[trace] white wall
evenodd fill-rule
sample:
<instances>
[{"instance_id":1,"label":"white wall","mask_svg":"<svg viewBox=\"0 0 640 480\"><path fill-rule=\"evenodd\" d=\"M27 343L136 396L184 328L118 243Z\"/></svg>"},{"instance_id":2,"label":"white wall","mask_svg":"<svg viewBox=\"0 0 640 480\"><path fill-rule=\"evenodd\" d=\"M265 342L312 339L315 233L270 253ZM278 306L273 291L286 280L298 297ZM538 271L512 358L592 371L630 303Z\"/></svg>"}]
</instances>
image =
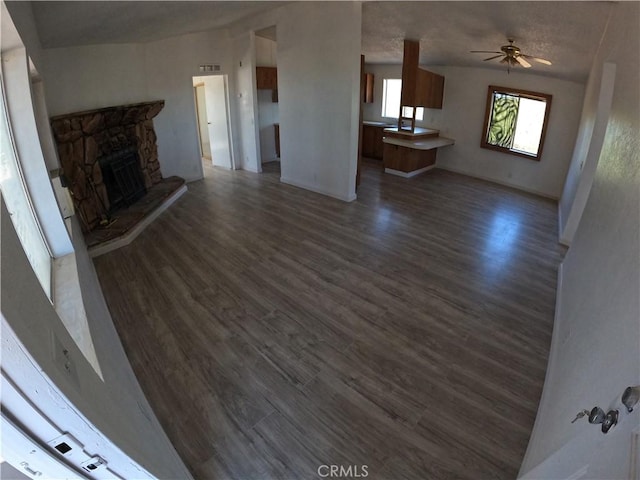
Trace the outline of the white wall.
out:
<instances>
[{"instance_id":1,"label":"white wall","mask_svg":"<svg viewBox=\"0 0 640 480\"><path fill-rule=\"evenodd\" d=\"M142 102L156 99L147 94L144 66L144 46L140 44L119 44L117 45L98 45L52 49L44 50L42 55L43 65L40 71L46 86L48 112L52 116L111 106Z\"/></svg>"},{"instance_id":2,"label":"white wall","mask_svg":"<svg viewBox=\"0 0 640 480\"><path fill-rule=\"evenodd\" d=\"M441 135L455 139L455 146L439 149L437 157L437 166L516 187L527 191L558 199L561 194L566 174L571 158L579 121L584 91L584 86L577 83L512 70L510 74L499 70L480 68L422 66L427 69L445 76L445 86L443 110L425 109L424 120L417 124L441 130ZM518 88L551 94L553 98L546 138L541 161L537 162L525 158L480 148L486 103L487 89L489 85ZM381 117L382 86L384 78L401 78L401 65L365 65L365 72L375 74L374 104L366 104L363 114L365 120L392 121Z\"/></svg>"},{"instance_id":3,"label":"white wall","mask_svg":"<svg viewBox=\"0 0 640 480\"><path fill-rule=\"evenodd\" d=\"M156 100L165 100L165 107L153 121L158 139L159 160L163 176L179 175L189 181L201 178L202 174L193 94L192 77L202 74L197 67L201 64L221 64L221 73L229 73L231 57L228 38L224 30L185 35L143 44L96 45L42 50L43 66L41 72L47 91L47 105L51 116L97 108Z\"/></svg>"},{"instance_id":4,"label":"white wall","mask_svg":"<svg viewBox=\"0 0 640 480\"><path fill-rule=\"evenodd\" d=\"M560 238L562 243L569 245L577 228L590 191L604 139L610 111L615 80L616 64L606 63L590 75L585 96L577 139L558 209L559 218Z\"/></svg>"},{"instance_id":5,"label":"white wall","mask_svg":"<svg viewBox=\"0 0 640 480\"><path fill-rule=\"evenodd\" d=\"M617 68L613 101L605 138L591 191L575 237L563 263L562 281L559 287L553 341L544 389L534 429L521 471L522 478L566 478L588 464L588 473L583 478L602 479L629 478L632 430L640 425L640 407L631 415L622 414L623 421L609 434L603 436L598 427L584 421L570 423L578 410L598 405L606 410L620 404L621 395L627 386L640 384L640 142L638 134L640 130L640 62L637 55L629 55L628 45L637 43L640 36L640 3L622 2L614 6L614 14L590 74L599 76L605 62L615 63Z\"/></svg>"},{"instance_id":6,"label":"white wall","mask_svg":"<svg viewBox=\"0 0 640 480\"><path fill-rule=\"evenodd\" d=\"M202 177L202 167L199 146L192 82L192 77L202 75L198 68L199 64L221 64L221 74L231 74L231 56L229 50L229 40L226 31L213 31L180 36L145 44L145 71L148 93L151 98L165 100L165 108L153 119L158 139L158 152L163 176L177 175L191 181Z\"/></svg>"},{"instance_id":7,"label":"white wall","mask_svg":"<svg viewBox=\"0 0 640 480\"><path fill-rule=\"evenodd\" d=\"M255 34L251 31L244 31L234 36L232 42L235 82L237 120L235 123L239 147L239 153L236 157L237 167L254 172L261 172L261 161L259 157L259 134L256 122L257 108L255 62Z\"/></svg>"},{"instance_id":8,"label":"white wall","mask_svg":"<svg viewBox=\"0 0 640 480\"><path fill-rule=\"evenodd\" d=\"M356 2L300 2L283 7L277 23L278 45L278 74L280 111L281 181L349 201L355 199L355 178L358 146L361 31L361 4ZM331 35L327 34L329 24Z\"/></svg>"},{"instance_id":9,"label":"white wall","mask_svg":"<svg viewBox=\"0 0 640 480\"><path fill-rule=\"evenodd\" d=\"M274 124L279 123L279 103L272 101L272 90L257 90L258 116L258 120L260 139L260 151L262 164L263 163L277 159L275 145L275 137ZM264 66L277 67L277 46L275 41L257 36L255 37L256 53L256 66Z\"/></svg>"},{"instance_id":10,"label":"white wall","mask_svg":"<svg viewBox=\"0 0 640 480\"><path fill-rule=\"evenodd\" d=\"M12 21L20 34L18 41L27 48L27 53L32 59L39 70L42 66L42 48L35 24L35 20L32 11L31 2L21 1L13 1L6 3L3 0L3 3L7 9ZM3 37L3 49L8 48Z\"/></svg>"}]
</instances>

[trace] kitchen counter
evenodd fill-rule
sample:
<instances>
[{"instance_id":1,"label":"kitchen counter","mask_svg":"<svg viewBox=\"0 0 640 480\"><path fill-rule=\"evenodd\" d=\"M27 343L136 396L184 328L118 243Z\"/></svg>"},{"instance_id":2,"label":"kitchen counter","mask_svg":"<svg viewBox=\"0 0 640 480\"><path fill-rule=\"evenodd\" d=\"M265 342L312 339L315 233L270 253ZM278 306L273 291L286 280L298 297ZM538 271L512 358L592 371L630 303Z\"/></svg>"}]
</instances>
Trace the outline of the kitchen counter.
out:
<instances>
[{"instance_id":1,"label":"kitchen counter","mask_svg":"<svg viewBox=\"0 0 640 480\"><path fill-rule=\"evenodd\" d=\"M364 120L362 123L367 126L378 127L385 127L383 128L393 127L394 123L383 122L377 121L372 121Z\"/></svg>"},{"instance_id":2,"label":"kitchen counter","mask_svg":"<svg viewBox=\"0 0 640 480\"><path fill-rule=\"evenodd\" d=\"M406 139L410 140L414 140L422 138L427 138L436 137L440 134L438 130L420 127L416 127L412 133L410 130L399 130L398 127L391 127L383 129L387 137L393 137Z\"/></svg>"},{"instance_id":3,"label":"kitchen counter","mask_svg":"<svg viewBox=\"0 0 640 480\"><path fill-rule=\"evenodd\" d=\"M398 129L384 129L385 134L392 133L383 137L383 159L385 172L407 178L423 173L435 167L437 149L455 144L453 139L438 136L438 130L423 128L416 128L418 138L408 135L398 138Z\"/></svg>"},{"instance_id":4,"label":"kitchen counter","mask_svg":"<svg viewBox=\"0 0 640 480\"><path fill-rule=\"evenodd\" d=\"M390 137L384 137L382 142L390 144L420 150L429 150L451 145L452 145L456 142L452 139L438 136L439 137L415 140L408 140Z\"/></svg>"}]
</instances>

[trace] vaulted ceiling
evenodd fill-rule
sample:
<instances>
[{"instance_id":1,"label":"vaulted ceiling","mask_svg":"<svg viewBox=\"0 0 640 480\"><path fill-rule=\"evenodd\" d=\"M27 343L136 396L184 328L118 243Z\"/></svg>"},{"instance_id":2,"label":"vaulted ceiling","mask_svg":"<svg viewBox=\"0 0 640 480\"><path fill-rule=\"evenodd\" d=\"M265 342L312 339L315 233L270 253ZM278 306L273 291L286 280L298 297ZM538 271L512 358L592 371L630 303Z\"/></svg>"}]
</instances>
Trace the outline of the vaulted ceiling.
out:
<instances>
[{"instance_id":1,"label":"vaulted ceiling","mask_svg":"<svg viewBox=\"0 0 640 480\"><path fill-rule=\"evenodd\" d=\"M392 1L372 1L363 3L362 51L368 63L401 63L404 38L420 40L422 65L444 65L504 68L496 62L482 62L489 55L471 54L469 50L497 50L512 37L524 53L549 59L553 66L534 64L530 72L578 81L585 80L615 2L587 1L542 1L538 2L504 1L491 2L425 1L404 2ZM32 5L42 44L45 48L106 43L147 42L181 34L225 27L240 19L280 6L287 2L253 1L204 2L180 1L35 1ZM327 35L331 35L331 27L327 24Z\"/></svg>"}]
</instances>

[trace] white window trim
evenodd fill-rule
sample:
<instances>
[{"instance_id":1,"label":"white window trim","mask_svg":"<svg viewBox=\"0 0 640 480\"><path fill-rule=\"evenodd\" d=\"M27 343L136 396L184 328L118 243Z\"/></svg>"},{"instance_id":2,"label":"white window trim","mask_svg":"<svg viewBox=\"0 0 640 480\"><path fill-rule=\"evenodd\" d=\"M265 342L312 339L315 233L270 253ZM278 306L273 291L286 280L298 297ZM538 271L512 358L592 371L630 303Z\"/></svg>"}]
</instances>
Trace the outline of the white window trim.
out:
<instances>
[{"instance_id":1,"label":"white window trim","mask_svg":"<svg viewBox=\"0 0 640 480\"><path fill-rule=\"evenodd\" d=\"M35 117L35 111L32 99L31 82L28 57L25 48L21 47L2 53L2 73L9 126L15 143L14 146L23 174L28 193L47 244L53 257L60 257L73 252L73 246L67 230L49 177L40 142L34 140L39 138ZM21 160L26 158L30 159L27 163Z\"/></svg>"}]
</instances>

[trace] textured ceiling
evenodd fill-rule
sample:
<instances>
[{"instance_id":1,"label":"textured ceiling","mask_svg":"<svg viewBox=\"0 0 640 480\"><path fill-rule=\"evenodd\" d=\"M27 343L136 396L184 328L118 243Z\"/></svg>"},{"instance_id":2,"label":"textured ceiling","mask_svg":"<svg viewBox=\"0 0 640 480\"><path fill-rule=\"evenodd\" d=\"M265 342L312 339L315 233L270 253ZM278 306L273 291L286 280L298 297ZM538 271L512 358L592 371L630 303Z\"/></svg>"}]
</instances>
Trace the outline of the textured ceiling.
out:
<instances>
[{"instance_id":1,"label":"textured ceiling","mask_svg":"<svg viewBox=\"0 0 640 480\"><path fill-rule=\"evenodd\" d=\"M420 61L421 65L478 66L505 69L497 61L483 62L489 55L468 53L472 50L500 51L500 46L507 43L507 38L513 38L523 53L550 60L554 65L548 66L535 63L529 72L582 81L586 79L609 16L613 2L557 2L553 1L531 2L475 2L367 2L363 7L362 48L367 63L402 63L403 39L420 40Z\"/></svg>"},{"instance_id":2,"label":"textured ceiling","mask_svg":"<svg viewBox=\"0 0 640 480\"><path fill-rule=\"evenodd\" d=\"M496 62L483 62L483 54L470 54L469 50L499 50L508 37L513 38L524 53L549 59L553 66L534 64L530 72L579 81L585 81L614 2L542 1L538 2L504 1L491 2L425 1L404 2L398 1L372 1L363 3L362 28L362 51L368 63L402 63L403 38L420 40L420 61L422 65L481 66L491 68L505 68ZM146 42L172 36L226 26L242 18L282 5L287 2L253 1L138 1L36 1L31 4L44 48L106 43ZM331 26L327 25L327 35L331 35Z\"/></svg>"},{"instance_id":3,"label":"textured ceiling","mask_svg":"<svg viewBox=\"0 0 640 480\"><path fill-rule=\"evenodd\" d=\"M148 42L183 34L224 27L242 18L262 12L281 5L287 2L255 1L57 1L33 1L32 7L41 42L45 48L108 43Z\"/></svg>"}]
</instances>

